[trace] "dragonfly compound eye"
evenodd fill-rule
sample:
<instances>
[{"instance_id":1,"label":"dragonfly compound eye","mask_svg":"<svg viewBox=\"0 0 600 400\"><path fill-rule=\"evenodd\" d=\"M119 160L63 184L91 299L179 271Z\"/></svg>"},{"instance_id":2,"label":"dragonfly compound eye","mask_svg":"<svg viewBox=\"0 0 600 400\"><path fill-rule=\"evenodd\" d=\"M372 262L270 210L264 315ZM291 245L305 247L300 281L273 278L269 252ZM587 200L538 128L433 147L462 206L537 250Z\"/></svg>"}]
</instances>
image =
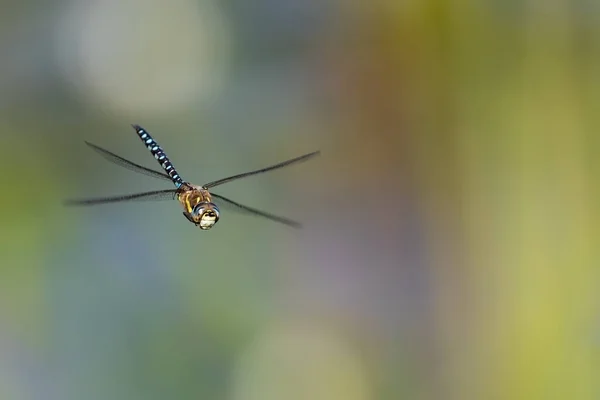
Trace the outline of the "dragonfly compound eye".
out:
<instances>
[{"instance_id":1,"label":"dragonfly compound eye","mask_svg":"<svg viewBox=\"0 0 600 400\"><path fill-rule=\"evenodd\" d=\"M220 213L218 207L214 203L204 202L195 206L193 212L193 216L194 220L199 227L203 230L207 230L211 228L219 219Z\"/></svg>"}]
</instances>

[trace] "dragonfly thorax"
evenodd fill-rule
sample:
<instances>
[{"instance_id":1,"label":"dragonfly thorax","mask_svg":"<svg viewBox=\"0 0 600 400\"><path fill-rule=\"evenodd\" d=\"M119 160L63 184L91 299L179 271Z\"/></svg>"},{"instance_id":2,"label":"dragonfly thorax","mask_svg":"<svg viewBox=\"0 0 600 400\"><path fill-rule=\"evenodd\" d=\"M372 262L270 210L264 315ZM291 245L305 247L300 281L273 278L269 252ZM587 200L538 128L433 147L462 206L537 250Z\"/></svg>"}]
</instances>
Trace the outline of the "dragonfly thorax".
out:
<instances>
[{"instance_id":1,"label":"dragonfly thorax","mask_svg":"<svg viewBox=\"0 0 600 400\"><path fill-rule=\"evenodd\" d=\"M210 193L204 188L187 184L183 184L181 188L182 191L178 194L178 199L184 209L184 214L188 220L203 230L208 230L219 221L220 212L217 206L213 202L212 204Z\"/></svg>"}]
</instances>

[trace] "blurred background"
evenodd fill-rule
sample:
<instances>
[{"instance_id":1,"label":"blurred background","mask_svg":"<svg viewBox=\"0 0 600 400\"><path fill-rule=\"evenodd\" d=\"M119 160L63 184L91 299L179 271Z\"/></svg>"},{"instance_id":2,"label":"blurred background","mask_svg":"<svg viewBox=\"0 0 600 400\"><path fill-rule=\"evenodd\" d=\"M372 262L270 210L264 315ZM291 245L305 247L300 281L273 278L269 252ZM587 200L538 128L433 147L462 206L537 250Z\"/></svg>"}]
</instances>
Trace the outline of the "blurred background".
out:
<instances>
[{"instance_id":1,"label":"blurred background","mask_svg":"<svg viewBox=\"0 0 600 400\"><path fill-rule=\"evenodd\" d=\"M0 139L4 171L0 179L0 399L202 399L221 400L530 399L600 399L600 59L600 2L590 0L516 1L490 0L374 0L366 3L338 0L125 0L3 1L0 16ZM215 191L241 202L304 222L301 231L233 212L224 212L214 229L204 233L185 220L177 202L141 202L81 208L63 208L64 198L105 196L168 188L168 184L109 164L84 145L85 139L151 168L160 168L129 126L137 122L154 135L185 179L199 184L321 149L322 156L307 163L223 186Z\"/></svg>"}]
</instances>

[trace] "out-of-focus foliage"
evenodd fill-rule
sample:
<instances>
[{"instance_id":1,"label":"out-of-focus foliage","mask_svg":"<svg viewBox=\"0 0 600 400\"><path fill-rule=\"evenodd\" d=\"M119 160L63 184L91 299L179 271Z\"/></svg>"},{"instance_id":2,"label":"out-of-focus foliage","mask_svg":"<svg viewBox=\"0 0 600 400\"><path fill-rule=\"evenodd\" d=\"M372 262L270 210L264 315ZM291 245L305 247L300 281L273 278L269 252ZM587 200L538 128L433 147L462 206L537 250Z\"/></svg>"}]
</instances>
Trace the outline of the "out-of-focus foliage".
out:
<instances>
[{"instance_id":1,"label":"out-of-focus foliage","mask_svg":"<svg viewBox=\"0 0 600 400\"><path fill-rule=\"evenodd\" d=\"M519 399L594 399L600 397L600 272L600 3L589 1L488 1L410 0L355 2L338 0L120 1L73 0L49 3L4 0L0 17L0 132L3 170L0 185L0 399L228 399L232 400ZM168 185L108 164L82 144L86 139L150 167L157 167L128 124L139 123L155 136L186 180L201 183L321 149L324 155L310 163L227 185L218 193L305 222L300 232L250 217L225 212L213 230L204 233L185 221L176 203L134 203L79 209L61 207L63 198L107 195L157 189Z\"/></svg>"}]
</instances>

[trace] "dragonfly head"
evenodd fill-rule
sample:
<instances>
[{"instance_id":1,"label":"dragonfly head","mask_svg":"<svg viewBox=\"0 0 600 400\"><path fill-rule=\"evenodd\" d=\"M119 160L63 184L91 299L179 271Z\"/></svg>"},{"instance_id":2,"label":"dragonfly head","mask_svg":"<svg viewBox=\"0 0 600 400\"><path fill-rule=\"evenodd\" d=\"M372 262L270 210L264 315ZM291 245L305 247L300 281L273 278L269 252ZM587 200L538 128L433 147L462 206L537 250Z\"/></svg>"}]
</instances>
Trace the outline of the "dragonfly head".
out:
<instances>
[{"instance_id":1,"label":"dragonfly head","mask_svg":"<svg viewBox=\"0 0 600 400\"><path fill-rule=\"evenodd\" d=\"M214 203L210 202L199 202L193 209L191 214L191 218L195 224L203 230L209 230L212 226L218 222L220 214L218 207Z\"/></svg>"}]
</instances>

